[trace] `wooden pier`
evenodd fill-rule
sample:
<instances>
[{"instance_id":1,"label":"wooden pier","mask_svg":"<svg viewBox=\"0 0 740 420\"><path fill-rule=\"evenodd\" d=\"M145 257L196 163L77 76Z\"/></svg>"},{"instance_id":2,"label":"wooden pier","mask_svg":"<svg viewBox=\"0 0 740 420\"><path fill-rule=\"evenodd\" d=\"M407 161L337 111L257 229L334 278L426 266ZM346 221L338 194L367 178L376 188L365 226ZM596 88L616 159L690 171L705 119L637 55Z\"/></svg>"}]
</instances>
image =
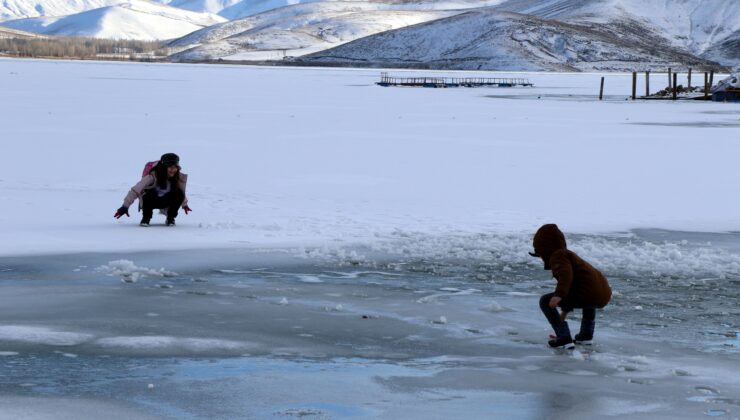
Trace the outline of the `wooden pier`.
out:
<instances>
[{"instance_id":1,"label":"wooden pier","mask_svg":"<svg viewBox=\"0 0 740 420\"><path fill-rule=\"evenodd\" d=\"M386 87L390 86L411 87L442 88L469 87L497 87L534 86L528 79L520 78L459 78L437 77L392 77L384 72L381 76L380 82L375 84Z\"/></svg>"}]
</instances>

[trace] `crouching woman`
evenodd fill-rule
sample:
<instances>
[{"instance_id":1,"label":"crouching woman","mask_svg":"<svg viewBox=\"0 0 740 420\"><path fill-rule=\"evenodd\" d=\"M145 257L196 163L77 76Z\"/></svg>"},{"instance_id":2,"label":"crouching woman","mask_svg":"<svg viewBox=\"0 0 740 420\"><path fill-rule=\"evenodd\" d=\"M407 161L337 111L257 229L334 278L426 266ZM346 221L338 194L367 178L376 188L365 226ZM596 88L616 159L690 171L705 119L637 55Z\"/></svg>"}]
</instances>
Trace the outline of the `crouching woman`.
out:
<instances>
[{"instance_id":1,"label":"crouching woman","mask_svg":"<svg viewBox=\"0 0 740 420\"><path fill-rule=\"evenodd\" d=\"M128 210L135 200L139 199L139 208L143 213L140 226L149 227L154 209L161 209L166 215L166 226L175 226L175 220L181 206L187 215L191 210L188 205L186 193L187 175L181 172L178 155L171 153L163 154L160 159L142 178L127 194L122 205L116 212L114 216L117 220L124 215L129 216Z\"/></svg>"}]
</instances>

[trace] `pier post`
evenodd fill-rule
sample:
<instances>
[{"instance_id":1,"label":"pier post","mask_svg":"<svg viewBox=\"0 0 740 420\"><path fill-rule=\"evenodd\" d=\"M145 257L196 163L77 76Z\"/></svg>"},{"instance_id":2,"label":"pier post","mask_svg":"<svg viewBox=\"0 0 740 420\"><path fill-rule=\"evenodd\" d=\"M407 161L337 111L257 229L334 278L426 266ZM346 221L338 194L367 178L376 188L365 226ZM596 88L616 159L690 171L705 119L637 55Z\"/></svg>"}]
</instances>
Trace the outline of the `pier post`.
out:
<instances>
[{"instance_id":1,"label":"pier post","mask_svg":"<svg viewBox=\"0 0 740 420\"><path fill-rule=\"evenodd\" d=\"M688 70L687 82L687 86L690 91L691 89L691 84L692 74L692 70L690 67Z\"/></svg>"},{"instance_id":2,"label":"pier post","mask_svg":"<svg viewBox=\"0 0 740 420\"><path fill-rule=\"evenodd\" d=\"M650 94L650 72L649 70L645 72L646 84L646 96L649 96Z\"/></svg>"},{"instance_id":3,"label":"pier post","mask_svg":"<svg viewBox=\"0 0 740 420\"><path fill-rule=\"evenodd\" d=\"M636 98L636 94L637 76L637 72L633 71L632 76L632 100L635 100Z\"/></svg>"},{"instance_id":4,"label":"pier post","mask_svg":"<svg viewBox=\"0 0 740 420\"><path fill-rule=\"evenodd\" d=\"M668 68L668 88L670 89L672 86L672 69L670 68Z\"/></svg>"},{"instance_id":5,"label":"pier post","mask_svg":"<svg viewBox=\"0 0 740 420\"><path fill-rule=\"evenodd\" d=\"M599 100L603 100L604 81L604 79L605 79L602 75L601 80L600 87Z\"/></svg>"},{"instance_id":6,"label":"pier post","mask_svg":"<svg viewBox=\"0 0 740 420\"><path fill-rule=\"evenodd\" d=\"M705 100L708 100L709 98L709 81L708 74L705 70L704 75L704 96Z\"/></svg>"},{"instance_id":7,"label":"pier post","mask_svg":"<svg viewBox=\"0 0 740 420\"><path fill-rule=\"evenodd\" d=\"M677 73L673 73L673 90L672 88L673 94L672 99L675 100L677 99Z\"/></svg>"}]
</instances>

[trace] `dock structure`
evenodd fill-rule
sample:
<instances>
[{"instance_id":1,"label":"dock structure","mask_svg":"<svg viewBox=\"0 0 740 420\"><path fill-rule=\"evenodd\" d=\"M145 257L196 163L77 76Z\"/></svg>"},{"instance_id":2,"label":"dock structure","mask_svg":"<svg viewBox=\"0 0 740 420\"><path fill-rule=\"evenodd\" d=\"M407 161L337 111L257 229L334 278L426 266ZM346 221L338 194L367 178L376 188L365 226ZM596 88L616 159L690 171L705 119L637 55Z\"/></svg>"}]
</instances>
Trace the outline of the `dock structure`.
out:
<instances>
[{"instance_id":1,"label":"dock structure","mask_svg":"<svg viewBox=\"0 0 740 420\"><path fill-rule=\"evenodd\" d=\"M390 86L411 87L442 88L467 87L503 87L526 86L534 86L528 79L520 78L462 78L440 77L390 77L388 73L382 72L380 82L375 84L386 87Z\"/></svg>"}]
</instances>

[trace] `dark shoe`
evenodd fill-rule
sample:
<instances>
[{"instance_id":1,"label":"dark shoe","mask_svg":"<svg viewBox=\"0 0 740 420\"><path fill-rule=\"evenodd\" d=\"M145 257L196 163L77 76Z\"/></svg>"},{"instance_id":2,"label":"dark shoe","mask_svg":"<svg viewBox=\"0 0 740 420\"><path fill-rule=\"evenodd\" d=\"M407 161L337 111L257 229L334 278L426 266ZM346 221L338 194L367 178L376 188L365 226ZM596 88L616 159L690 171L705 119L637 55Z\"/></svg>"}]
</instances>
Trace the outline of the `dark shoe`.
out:
<instances>
[{"instance_id":1,"label":"dark shoe","mask_svg":"<svg viewBox=\"0 0 740 420\"><path fill-rule=\"evenodd\" d=\"M167 219L166 224L166 226L176 226L175 220L173 219Z\"/></svg>"},{"instance_id":2,"label":"dark shoe","mask_svg":"<svg viewBox=\"0 0 740 420\"><path fill-rule=\"evenodd\" d=\"M562 349L567 349L569 350L575 348L572 338L568 336L569 337L563 337L547 341L551 348Z\"/></svg>"},{"instance_id":3,"label":"dark shoe","mask_svg":"<svg viewBox=\"0 0 740 420\"><path fill-rule=\"evenodd\" d=\"M143 218L140 223L140 226L143 227L149 227L150 221L150 219Z\"/></svg>"},{"instance_id":4,"label":"dark shoe","mask_svg":"<svg viewBox=\"0 0 740 420\"><path fill-rule=\"evenodd\" d=\"M592 336L588 336L582 335L580 333L575 335L574 342L576 344L589 346L593 344L593 338Z\"/></svg>"}]
</instances>

